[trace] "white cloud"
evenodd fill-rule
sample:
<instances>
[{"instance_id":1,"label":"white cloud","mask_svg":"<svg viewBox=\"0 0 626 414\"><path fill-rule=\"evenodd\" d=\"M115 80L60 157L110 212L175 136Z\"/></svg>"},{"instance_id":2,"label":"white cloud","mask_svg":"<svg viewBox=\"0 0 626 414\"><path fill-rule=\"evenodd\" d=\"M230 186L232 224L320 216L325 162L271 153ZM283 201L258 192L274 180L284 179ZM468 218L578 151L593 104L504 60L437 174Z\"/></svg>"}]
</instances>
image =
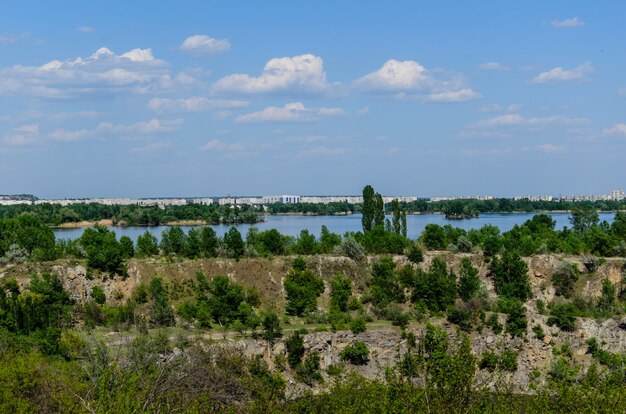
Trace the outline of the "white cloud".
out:
<instances>
[{"instance_id":1,"label":"white cloud","mask_svg":"<svg viewBox=\"0 0 626 414\"><path fill-rule=\"evenodd\" d=\"M585 25L585 23L577 17L573 17L575 18L567 18L562 20L558 20L556 19L551 22L551 26L554 28L560 29L565 28L571 28L583 26Z\"/></svg>"},{"instance_id":2,"label":"white cloud","mask_svg":"<svg viewBox=\"0 0 626 414\"><path fill-rule=\"evenodd\" d=\"M479 66L480 69L490 71L509 71L512 69L508 66L497 62L487 62L480 65Z\"/></svg>"},{"instance_id":3,"label":"white cloud","mask_svg":"<svg viewBox=\"0 0 626 414\"><path fill-rule=\"evenodd\" d=\"M518 134L523 131L544 129L552 127L574 127L588 123L590 120L583 118L574 118L558 115L539 117L526 117L517 113L508 113L482 120L474 124L467 126L461 130L459 136L462 138L474 139L472 138L490 138L509 139L513 138Z\"/></svg>"},{"instance_id":4,"label":"white cloud","mask_svg":"<svg viewBox=\"0 0 626 414\"><path fill-rule=\"evenodd\" d=\"M587 79L589 75L593 73L594 69L590 62L586 62L573 69L567 71L561 67L556 67L546 72L541 73L532 79L530 82L536 84L563 82L572 81L581 81Z\"/></svg>"},{"instance_id":5,"label":"white cloud","mask_svg":"<svg viewBox=\"0 0 626 414\"><path fill-rule=\"evenodd\" d=\"M199 55L204 54L204 55L220 53L228 51L231 46L228 40L224 39L216 39L203 34L186 37L179 49L184 52Z\"/></svg>"},{"instance_id":6,"label":"white cloud","mask_svg":"<svg viewBox=\"0 0 626 414\"><path fill-rule=\"evenodd\" d=\"M78 32L87 33L94 32L95 29L93 27L89 26L78 26L77 29Z\"/></svg>"},{"instance_id":7,"label":"white cloud","mask_svg":"<svg viewBox=\"0 0 626 414\"><path fill-rule=\"evenodd\" d=\"M297 153L295 157L327 157L338 156L346 154L347 150L344 148L333 148L325 146L316 146L316 147L305 149Z\"/></svg>"},{"instance_id":8,"label":"white cloud","mask_svg":"<svg viewBox=\"0 0 626 414\"><path fill-rule=\"evenodd\" d=\"M365 116L370 114L370 110L368 106L365 106L365 107L358 109L356 113L358 116Z\"/></svg>"},{"instance_id":9,"label":"white cloud","mask_svg":"<svg viewBox=\"0 0 626 414\"><path fill-rule=\"evenodd\" d=\"M101 123L97 128L97 132L132 134L145 135L170 132L176 130L183 123L183 119L165 120L161 120L156 118L150 119L152 120L139 122L127 125L123 124Z\"/></svg>"},{"instance_id":10,"label":"white cloud","mask_svg":"<svg viewBox=\"0 0 626 414\"><path fill-rule=\"evenodd\" d=\"M550 143L546 143L538 146L537 149L545 153L558 153L563 151L565 147L561 145L555 145Z\"/></svg>"},{"instance_id":11,"label":"white cloud","mask_svg":"<svg viewBox=\"0 0 626 414\"><path fill-rule=\"evenodd\" d=\"M142 93L170 88L176 85L176 80L172 78L167 63L154 57L151 49L134 49L118 55L104 46L88 57L78 57L64 61L53 60L40 66L27 66L17 65L12 67L0 69L0 94L9 95L28 95L45 98L64 99L114 97L120 94L135 93Z\"/></svg>"},{"instance_id":12,"label":"white cloud","mask_svg":"<svg viewBox=\"0 0 626 414\"><path fill-rule=\"evenodd\" d=\"M604 135L617 135L626 136L626 124L624 123L620 123L612 126L613 127L605 128L603 131Z\"/></svg>"},{"instance_id":13,"label":"white cloud","mask_svg":"<svg viewBox=\"0 0 626 414\"><path fill-rule=\"evenodd\" d=\"M226 143L217 139L213 139L205 144L199 148L200 151L207 152L244 152L244 145L237 143Z\"/></svg>"},{"instance_id":14,"label":"white cloud","mask_svg":"<svg viewBox=\"0 0 626 414\"><path fill-rule=\"evenodd\" d=\"M7 44L16 42L19 39L15 36L13 35L3 34L5 35L0 35L0 44Z\"/></svg>"},{"instance_id":15,"label":"white cloud","mask_svg":"<svg viewBox=\"0 0 626 414\"><path fill-rule=\"evenodd\" d=\"M246 107L249 105L249 101L218 99L210 99L200 96L194 96L184 99L178 99L156 98L150 100L147 106L150 110L161 113L188 112L200 112L213 109L233 109Z\"/></svg>"},{"instance_id":16,"label":"white cloud","mask_svg":"<svg viewBox=\"0 0 626 414\"><path fill-rule=\"evenodd\" d=\"M450 91L434 93L427 96L427 100L433 102L460 102L477 99L482 97L482 95L468 88L464 88L456 91Z\"/></svg>"},{"instance_id":17,"label":"white cloud","mask_svg":"<svg viewBox=\"0 0 626 414\"><path fill-rule=\"evenodd\" d=\"M145 146L132 148L131 147L130 152L135 153L152 153L164 150L170 146L170 142L154 142L156 143L151 143Z\"/></svg>"},{"instance_id":18,"label":"white cloud","mask_svg":"<svg viewBox=\"0 0 626 414\"><path fill-rule=\"evenodd\" d=\"M5 136L0 142L5 145L10 146L23 146L35 144L39 142L39 124L27 124L14 128L11 134Z\"/></svg>"},{"instance_id":19,"label":"white cloud","mask_svg":"<svg viewBox=\"0 0 626 414\"><path fill-rule=\"evenodd\" d=\"M275 94L295 94L302 93L307 94L328 92L331 85L327 82L322 58L309 54L291 57L275 58L267 62L260 76L254 77L244 74L234 74L219 79L212 87L213 93Z\"/></svg>"},{"instance_id":20,"label":"white cloud","mask_svg":"<svg viewBox=\"0 0 626 414\"><path fill-rule=\"evenodd\" d=\"M340 116L344 114L343 109L337 108L307 108L300 102L288 103L283 107L270 106L260 111L239 116L234 120L238 123L280 122L314 122L326 118Z\"/></svg>"},{"instance_id":21,"label":"white cloud","mask_svg":"<svg viewBox=\"0 0 626 414\"><path fill-rule=\"evenodd\" d=\"M49 134L49 138L55 141L59 141L68 142L77 141L90 136L94 135L94 131L82 130L72 130L58 129Z\"/></svg>"},{"instance_id":22,"label":"white cloud","mask_svg":"<svg viewBox=\"0 0 626 414\"><path fill-rule=\"evenodd\" d=\"M428 70L420 64L414 61L399 61L391 58L381 68L358 79L353 83L356 89L366 93L386 95L395 95L396 97L421 96L427 101L438 102L459 102L479 98L481 95L464 86L462 80L457 76L450 79L439 79L433 71Z\"/></svg>"}]
</instances>

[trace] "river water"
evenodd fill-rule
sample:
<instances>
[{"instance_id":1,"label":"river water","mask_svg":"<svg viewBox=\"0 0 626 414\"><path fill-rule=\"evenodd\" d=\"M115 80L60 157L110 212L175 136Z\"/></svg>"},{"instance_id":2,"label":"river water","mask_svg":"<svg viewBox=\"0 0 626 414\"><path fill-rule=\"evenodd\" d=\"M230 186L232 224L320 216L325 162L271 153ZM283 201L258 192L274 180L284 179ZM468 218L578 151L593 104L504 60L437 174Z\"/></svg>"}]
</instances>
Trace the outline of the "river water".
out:
<instances>
[{"instance_id":1,"label":"river water","mask_svg":"<svg viewBox=\"0 0 626 414\"><path fill-rule=\"evenodd\" d=\"M354 214L346 216L266 216L266 221L254 225L261 231L274 228L286 235L296 236L305 228L318 237L322 226L326 225L331 232L342 234L349 231L361 231L361 214ZM478 218L462 220L446 220L444 215L438 214L412 215L407 216L408 236L413 239L418 238L427 224L450 225L468 230L477 229L488 224L499 227L501 231L508 231L516 224L520 225L534 216L534 213L509 213L505 214L482 214ZM169 226L156 226L152 227L110 227L115 231L118 238L125 235L136 241L137 237L147 231L153 234L160 240L161 233ZM73 229L53 229L57 239L75 239L81 236L85 228L77 228ZM549 214L556 222L556 228L561 229L565 226L570 226L569 213L551 213ZM226 232L232 225L211 225L220 237ZM252 224L240 224L236 226L244 237ZM599 213L600 220L613 221L614 213ZM186 232L193 226L180 226Z\"/></svg>"}]
</instances>

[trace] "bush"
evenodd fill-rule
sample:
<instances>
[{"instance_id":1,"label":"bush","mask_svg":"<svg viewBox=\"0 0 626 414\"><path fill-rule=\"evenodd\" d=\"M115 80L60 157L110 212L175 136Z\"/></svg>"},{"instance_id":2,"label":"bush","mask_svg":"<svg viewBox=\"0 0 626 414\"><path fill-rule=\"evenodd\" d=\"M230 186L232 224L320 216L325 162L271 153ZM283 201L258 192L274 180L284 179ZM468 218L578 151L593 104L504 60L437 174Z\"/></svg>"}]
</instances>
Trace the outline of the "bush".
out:
<instances>
[{"instance_id":1,"label":"bush","mask_svg":"<svg viewBox=\"0 0 626 414\"><path fill-rule=\"evenodd\" d=\"M480 290L481 284L478 274L478 270L472 266L470 259L464 257L461 262L460 279L459 278L458 292L460 297L466 302L473 298L478 292Z\"/></svg>"},{"instance_id":2,"label":"bush","mask_svg":"<svg viewBox=\"0 0 626 414\"><path fill-rule=\"evenodd\" d=\"M528 276L528 267L518 254L507 252L502 258L494 257L491 263L489 272L494 281L495 289L498 295L509 298L516 298L522 301L526 301L530 296L531 293L530 280Z\"/></svg>"},{"instance_id":3,"label":"bush","mask_svg":"<svg viewBox=\"0 0 626 414\"><path fill-rule=\"evenodd\" d=\"M353 236L345 237L341 244L335 248L335 253L346 256L355 261L360 261L364 259L365 255L365 250L363 246L355 240Z\"/></svg>"},{"instance_id":4,"label":"bush","mask_svg":"<svg viewBox=\"0 0 626 414\"><path fill-rule=\"evenodd\" d=\"M424 258L422 250L416 243L412 243L409 248L408 248L406 253L407 259L411 262L415 264L418 264L422 262Z\"/></svg>"},{"instance_id":5,"label":"bush","mask_svg":"<svg viewBox=\"0 0 626 414\"><path fill-rule=\"evenodd\" d=\"M525 316L525 309L523 303L519 300L515 298L501 298L497 304L498 311L508 314L506 328L507 332L514 336L522 336L525 334L527 327L527 320Z\"/></svg>"},{"instance_id":6,"label":"bush","mask_svg":"<svg viewBox=\"0 0 626 414\"><path fill-rule=\"evenodd\" d=\"M502 353L499 359L499 366L502 370L506 371L513 372L517 371L518 365L518 353L512 350L506 350L502 352Z\"/></svg>"},{"instance_id":7,"label":"bush","mask_svg":"<svg viewBox=\"0 0 626 414\"><path fill-rule=\"evenodd\" d=\"M306 263L300 257L294 260L292 269L286 276L284 283L287 298L286 311L288 315L299 316L309 312L314 312L317 308L317 297L321 295L324 290L324 282L312 272L306 269Z\"/></svg>"},{"instance_id":8,"label":"bush","mask_svg":"<svg viewBox=\"0 0 626 414\"><path fill-rule=\"evenodd\" d=\"M461 330L466 332L470 332L472 327L472 319L471 314L469 311L455 307L448 308L447 320L452 323L458 325Z\"/></svg>"},{"instance_id":9,"label":"bush","mask_svg":"<svg viewBox=\"0 0 626 414\"><path fill-rule=\"evenodd\" d=\"M356 341L350 345L340 352L340 356L342 360L346 361L354 365L364 365L368 363L369 359L369 350L367 346L364 342L360 341Z\"/></svg>"},{"instance_id":10,"label":"bush","mask_svg":"<svg viewBox=\"0 0 626 414\"><path fill-rule=\"evenodd\" d=\"M575 265L563 262L557 268L554 272L552 276L552 283L555 288L556 294L568 298L572 296L574 292L573 287L578 278L578 270Z\"/></svg>"},{"instance_id":11,"label":"bush","mask_svg":"<svg viewBox=\"0 0 626 414\"><path fill-rule=\"evenodd\" d=\"M575 330L575 320L577 312L576 308L573 304L569 303L565 303L563 304L553 304L550 310L550 316L547 322L550 326L557 325L561 330L571 332Z\"/></svg>"},{"instance_id":12,"label":"bush","mask_svg":"<svg viewBox=\"0 0 626 414\"><path fill-rule=\"evenodd\" d=\"M305 352L304 343L304 339L300 332L296 330L285 342L285 347L288 355L287 358L289 364L292 369L295 369L301 362Z\"/></svg>"},{"instance_id":13,"label":"bush","mask_svg":"<svg viewBox=\"0 0 626 414\"><path fill-rule=\"evenodd\" d=\"M490 372L494 372L497 368L499 359L497 355L490 351L483 351L482 358L480 364L480 368L488 370Z\"/></svg>"},{"instance_id":14,"label":"bush","mask_svg":"<svg viewBox=\"0 0 626 414\"><path fill-rule=\"evenodd\" d=\"M363 317L359 317L354 319L353 319L350 324L350 328L353 334L358 334L364 332L366 329L366 322L364 318Z\"/></svg>"},{"instance_id":15,"label":"bush","mask_svg":"<svg viewBox=\"0 0 626 414\"><path fill-rule=\"evenodd\" d=\"M536 336L539 340L543 340L545 338L545 334L541 326L539 325L535 325L532 329Z\"/></svg>"},{"instance_id":16,"label":"bush","mask_svg":"<svg viewBox=\"0 0 626 414\"><path fill-rule=\"evenodd\" d=\"M342 273L337 273L330 281L331 290L330 295L331 309L343 312L347 310L348 302L352 294L351 280Z\"/></svg>"},{"instance_id":17,"label":"bush","mask_svg":"<svg viewBox=\"0 0 626 414\"><path fill-rule=\"evenodd\" d=\"M94 287L93 285L90 295L92 299L97 303L101 305L105 303L106 302L106 298L105 294L103 290L100 286L96 285Z\"/></svg>"}]
</instances>

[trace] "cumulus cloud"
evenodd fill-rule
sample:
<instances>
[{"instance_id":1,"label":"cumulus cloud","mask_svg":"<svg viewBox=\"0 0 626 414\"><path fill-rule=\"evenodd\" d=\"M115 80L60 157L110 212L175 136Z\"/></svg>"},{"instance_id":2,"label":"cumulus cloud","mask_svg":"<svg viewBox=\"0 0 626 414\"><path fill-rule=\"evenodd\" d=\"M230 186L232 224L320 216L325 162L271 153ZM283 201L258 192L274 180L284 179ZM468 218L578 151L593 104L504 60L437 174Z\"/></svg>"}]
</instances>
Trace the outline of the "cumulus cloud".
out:
<instances>
[{"instance_id":1,"label":"cumulus cloud","mask_svg":"<svg viewBox=\"0 0 626 414\"><path fill-rule=\"evenodd\" d=\"M213 93L275 94L311 94L328 92L331 86L327 81L322 58L310 54L298 55L300 56L276 58L272 59L266 63L260 76L256 77L245 74L233 74L219 79L212 87Z\"/></svg>"},{"instance_id":2,"label":"cumulus cloud","mask_svg":"<svg viewBox=\"0 0 626 414\"><path fill-rule=\"evenodd\" d=\"M282 107L270 106L260 111L238 116L234 121L244 124L249 123L272 122L314 122L326 118L340 116L344 114L343 109L337 108L306 108L301 102L293 102Z\"/></svg>"},{"instance_id":3,"label":"cumulus cloud","mask_svg":"<svg viewBox=\"0 0 626 414\"><path fill-rule=\"evenodd\" d=\"M510 67L501 63L495 62L487 62L480 65L479 66L480 69L488 71L510 71Z\"/></svg>"},{"instance_id":4,"label":"cumulus cloud","mask_svg":"<svg viewBox=\"0 0 626 414\"><path fill-rule=\"evenodd\" d=\"M167 63L154 57L151 49L133 49L119 55L104 46L88 57L79 57L63 61L53 60L40 66L27 66L17 65L12 67L0 69L0 94L9 95L21 94L45 98L68 99L86 99L105 96L112 97L127 93L142 93L174 86L176 81L171 76Z\"/></svg>"},{"instance_id":5,"label":"cumulus cloud","mask_svg":"<svg viewBox=\"0 0 626 414\"><path fill-rule=\"evenodd\" d=\"M148 121L143 121L131 124L125 124L101 123L97 128L96 132L102 132L120 134L128 134L145 135L170 132L176 130L183 123L183 119L166 120L162 120L155 118Z\"/></svg>"},{"instance_id":6,"label":"cumulus cloud","mask_svg":"<svg viewBox=\"0 0 626 414\"><path fill-rule=\"evenodd\" d=\"M35 144L39 142L39 124L27 124L20 126L14 128L11 133L3 137L0 141L3 144L7 146L25 146Z\"/></svg>"},{"instance_id":7,"label":"cumulus cloud","mask_svg":"<svg viewBox=\"0 0 626 414\"><path fill-rule=\"evenodd\" d=\"M206 55L220 53L228 51L231 46L228 40L224 39L216 39L203 34L198 34L186 38L180 46L180 50L186 53L201 55Z\"/></svg>"},{"instance_id":8,"label":"cumulus cloud","mask_svg":"<svg viewBox=\"0 0 626 414\"><path fill-rule=\"evenodd\" d=\"M537 146L538 150L545 153L556 153L561 152L566 148L562 145L557 145L549 143L547 143Z\"/></svg>"},{"instance_id":9,"label":"cumulus cloud","mask_svg":"<svg viewBox=\"0 0 626 414\"><path fill-rule=\"evenodd\" d=\"M209 141L198 149L201 151L206 152L240 152L244 151L244 145L237 143L226 143L217 139L214 139Z\"/></svg>"},{"instance_id":10,"label":"cumulus cloud","mask_svg":"<svg viewBox=\"0 0 626 414\"><path fill-rule=\"evenodd\" d=\"M626 124L622 123L620 123L612 126L613 127L605 128L603 131L604 135L617 135L626 136Z\"/></svg>"},{"instance_id":11,"label":"cumulus cloud","mask_svg":"<svg viewBox=\"0 0 626 414\"><path fill-rule=\"evenodd\" d=\"M468 88L458 90L454 91L448 91L429 94L425 99L432 102L460 102L477 99L481 97L481 95L473 90Z\"/></svg>"},{"instance_id":12,"label":"cumulus cloud","mask_svg":"<svg viewBox=\"0 0 626 414\"><path fill-rule=\"evenodd\" d=\"M323 157L338 156L346 154L347 150L344 148L335 148L324 146L315 146L317 147L308 148L298 152L295 157Z\"/></svg>"},{"instance_id":13,"label":"cumulus cloud","mask_svg":"<svg viewBox=\"0 0 626 414\"><path fill-rule=\"evenodd\" d=\"M216 99L211 99L201 96L194 96L189 98L181 99L154 98L149 101L147 107L154 112L164 113L187 112L201 112L213 109L234 109L247 107L249 103L248 101L238 100Z\"/></svg>"},{"instance_id":14,"label":"cumulus cloud","mask_svg":"<svg viewBox=\"0 0 626 414\"><path fill-rule=\"evenodd\" d=\"M77 29L78 32L87 33L94 32L95 29L93 27L89 26L78 26Z\"/></svg>"},{"instance_id":15,"label":"cumulus cloud","mask_svg":"<svg viewBox=\"0 0 626 414\"><path fill-rule=\"evenodd\" d=\"M582 81L586 79L594 72L594 68L590 62L586 62L570 70L563 69L562 67L556 67L546 72L541 73L532 79L530 82L536 84L555 83L573 81Z\"/></svg>"},{"instance_id":16,"label":"cumulus cloud","mask_svg":"<svg viewBox=\"0 0 626 414\"><path fill-rule=\"evenodd\" d=\"M81 130L74 130L58 129L53 131L53 132L49 134L49 138L55 141L69 142L76 141L80 140L87 137L93 136L94 132L83 129Z\"/></svg>"},{"instance_id":17,"label":"cumulus cloud","mask_svg":"<svg viewBox=\"0 0 626 414\"><path fill-rule=\"evenodd\" d=\"M479 94L468 88L463 86L463 82L457 77L452 79L439 79L436 74L415 61L399 61L391 58L381 68L358 79L353 83L356 89L366 93L386 95L394 95L398 97L413 96L420 96L427 101L440 102L460 102L480 98Z\"/></svg>"},{"instance_id":18,"label":"cumulus cloud","mask_svg":"<svg viewBox=\"0 0 626 414\"><path fill-rule=\"evenodd\" d=\"M583 26L585 25L585 23L577 17L573 17L575 18L568 18L561 20L556 19L551 22L551 26L556 29L571 28Z\"/></svg>"},{"instance_id":19,"label":"cumulus cloud","mask_svg":"<svg viewBox=\"0 0 626 414\"><path fill-rule=\"evenodd\" d=\"M152 153L156 152L161 151L168 148L171 144L168 142L154 142L156 143L152 143L145 145L147 146L131 148L129 152L136 153Z\"/></svg>"},{"instance_id":20,"label":"cumulus cloud","mask_svg":"<svg viewBox=\"0 0 626 414\"><path fill-rule=\"evenodd\" d=\"M534 130L558 127L566 127L571 128L588 123L590 120L583 118L573 118L560 115L556 115L541 117L527 117L517 113L507 113L479 121L462 129L460 133L460 138L492 138L509 139L514 137L519 133L523 131Z\"/></svg>"}]
</instances>

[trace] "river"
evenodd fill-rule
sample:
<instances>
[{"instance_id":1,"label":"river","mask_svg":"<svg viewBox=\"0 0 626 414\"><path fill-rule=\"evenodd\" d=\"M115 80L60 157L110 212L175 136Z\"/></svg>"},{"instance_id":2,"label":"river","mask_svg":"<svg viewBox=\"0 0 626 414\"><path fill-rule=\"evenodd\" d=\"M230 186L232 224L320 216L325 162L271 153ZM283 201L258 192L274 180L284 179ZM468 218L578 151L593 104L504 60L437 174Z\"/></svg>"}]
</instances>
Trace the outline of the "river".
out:
<instances>
[{"instance_id":1,"label":"river","mask_svg":"<svg viewBox=\"0 0 626 414\"><path fill-rule=\"evenodd\" d=\"M349 231L361 231L361 214L354 214L345 216L266 216L266 221L254 225L261 231L274 228L286 235L296 236L305 228L318 237L322 226L326 225L331 232L342 234ZM438 214L412 215L407 216L408 236L413 239L418 238L427 224L450 225L468 230L477 229L488 224L496 226L502 231L510 230L516 224L520 225L534 216L536 213L509 213L505 214L483 214L477 218L462 220L446 220L444 215ZM169 226L156 226L152 227L111 227L116 233L117 237L128 236L135 242L139 235L147 231L153 234L160 240L161 233ZM76 228L72 229L53 229L57 239L76 239L84 232L84 228ZM548 213L556 222L556 228L561 229L565 226L570 226L569 213ZM220 237L232 226L228 225L211 225ZM240 224L236 226L244 237L252 224ZM613 221L614 213L599 213L600 220ZM193 226L180 226L186 232Z\"/></svg>"}]
</instances>

